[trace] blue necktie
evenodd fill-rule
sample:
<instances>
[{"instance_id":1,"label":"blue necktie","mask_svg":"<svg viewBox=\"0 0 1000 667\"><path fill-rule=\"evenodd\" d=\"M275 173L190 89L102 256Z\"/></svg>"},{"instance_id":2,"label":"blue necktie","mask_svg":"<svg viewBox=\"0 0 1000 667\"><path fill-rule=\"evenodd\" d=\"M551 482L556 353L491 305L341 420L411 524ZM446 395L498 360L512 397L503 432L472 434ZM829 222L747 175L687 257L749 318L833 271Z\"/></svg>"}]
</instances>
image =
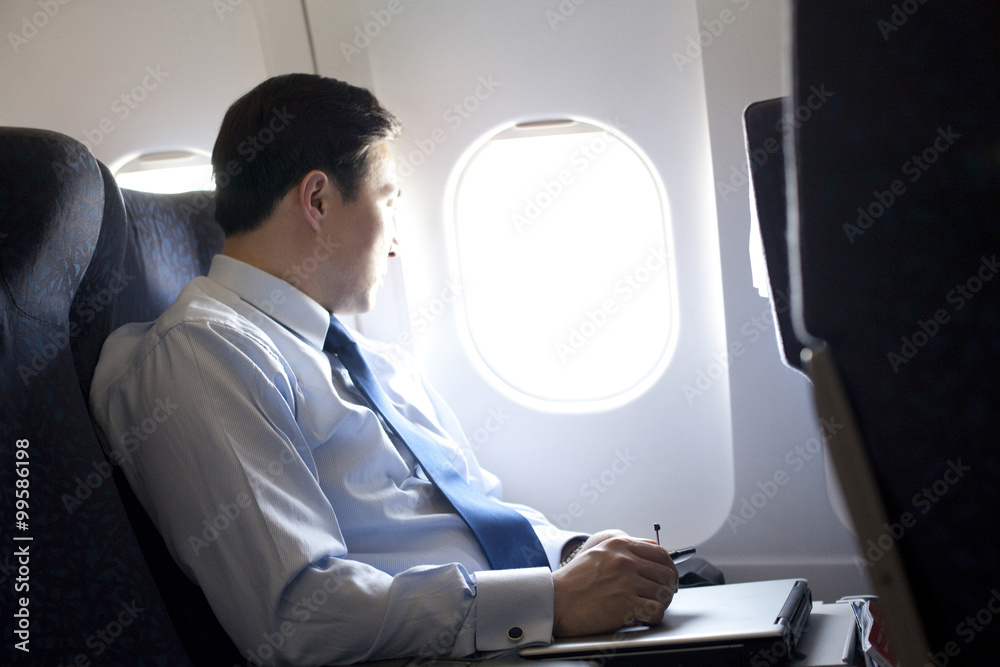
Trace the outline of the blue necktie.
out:
<instances>
[{"instance_id":1,"label":"blue necktie","mask_svg":"<svg viewBox=\"0 0 1000 667\"><path fill-rule=\"evenodd\" d=\"M402 440L417 459L430 480L437 486L474 533L493 569L511 569L529 567L549 567L548 560L531 524L518 512L472 489L452 463L442 446L421 433L410 421L400 414L382 389L362 356L356 343L340 322L332 316L326 339L324 349L337 355L349 373L354 384L366 397L371 407L381 415L385 424Z\"/></svg>"}]
</instances>

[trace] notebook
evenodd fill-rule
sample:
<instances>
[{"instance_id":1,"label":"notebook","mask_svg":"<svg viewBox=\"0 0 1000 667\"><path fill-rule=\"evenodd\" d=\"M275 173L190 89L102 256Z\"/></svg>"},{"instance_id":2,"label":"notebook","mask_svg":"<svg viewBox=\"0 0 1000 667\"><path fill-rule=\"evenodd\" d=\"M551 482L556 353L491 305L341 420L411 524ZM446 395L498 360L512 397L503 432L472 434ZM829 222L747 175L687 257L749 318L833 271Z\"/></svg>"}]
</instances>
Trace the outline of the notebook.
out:
<instances>
[{"instance_id":1,"label":"notebook","mask_svg":"<svg viewBox=\"0 0 1000 667\"><path fill-rule=\"evenodd\" d=\"M519 652L521 657L532 659L599 659L613 664L616 660L630 664L667 664L678 667L689 665L776 665L785 662L792 654L808 619L812 604L808 582L803 579L784 579L682 589L675 595L660 625L625 627L612 634L562 639L546 646L528 647Z\"/></svg>"}]
</instances>

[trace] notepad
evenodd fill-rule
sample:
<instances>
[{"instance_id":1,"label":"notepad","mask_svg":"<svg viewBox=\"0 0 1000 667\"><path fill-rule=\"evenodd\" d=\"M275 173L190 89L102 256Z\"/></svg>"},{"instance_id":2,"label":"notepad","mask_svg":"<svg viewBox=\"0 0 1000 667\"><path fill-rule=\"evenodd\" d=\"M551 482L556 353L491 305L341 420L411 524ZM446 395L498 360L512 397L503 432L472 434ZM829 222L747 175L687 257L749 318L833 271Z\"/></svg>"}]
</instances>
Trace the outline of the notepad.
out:
<instances>
[{"instance_id":1,"label":"notepad","mask_svg":"<svg viewBox=\"0 0 1000 667\"><path fill-rule=\"evenodd\" d=\"M659 665L668 659L670 666L701 665L776 665L787 660L794 650L808 619L812 604L808 582L803 579L784 579L682 589L675 595L660 625L627 627L606 635L561 639L547 646L528 647L519 652L521 657L531 659L600 659L609 663L620 661L633 665L642 664Z\"/></svg>"}]
</instances>

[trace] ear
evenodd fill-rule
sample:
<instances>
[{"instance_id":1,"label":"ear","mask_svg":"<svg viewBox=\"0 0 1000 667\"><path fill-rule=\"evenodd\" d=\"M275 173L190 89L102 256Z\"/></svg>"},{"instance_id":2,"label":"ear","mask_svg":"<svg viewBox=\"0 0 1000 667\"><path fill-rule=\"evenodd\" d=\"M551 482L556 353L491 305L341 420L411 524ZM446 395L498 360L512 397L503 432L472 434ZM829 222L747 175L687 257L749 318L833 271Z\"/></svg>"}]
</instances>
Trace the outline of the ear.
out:
<instances>
[{"instance_id":1,"label":"ear","mask_svg":"<svg viewBox=\"0 0 1000 667\"><path fill-rule=\"evenodd\" d=\"M299 183L297 190L297 207L311 227L318 233L323 220L330 212L330 197L333 191L332 183L324 172L317 170L312 170Z\"/></svg>"}]
</instances>

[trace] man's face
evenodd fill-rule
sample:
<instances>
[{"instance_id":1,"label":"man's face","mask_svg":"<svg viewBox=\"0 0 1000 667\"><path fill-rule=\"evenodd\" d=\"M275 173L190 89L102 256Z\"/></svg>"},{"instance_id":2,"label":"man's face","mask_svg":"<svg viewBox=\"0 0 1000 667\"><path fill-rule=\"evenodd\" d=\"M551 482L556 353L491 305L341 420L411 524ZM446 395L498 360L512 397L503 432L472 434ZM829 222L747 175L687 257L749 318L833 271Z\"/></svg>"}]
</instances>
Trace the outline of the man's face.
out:
<instances>
[{"instance_id":1,"label":"man's face","mask_svg":"<svg viewBox=\"0 0 1000 667\"><path fill-rule=\"evenodd\" d=\"M399 193L394 163L387 141L373 147L370 159L370 172L357 199L345 203L338 201L340 192L334 191L333 203L338 215L331 216L323 232L325 238L333 240L337 248L326 269L324 279L329 291L324 305L333 312L344 314L367 312L374 306L376 292L381 287L387 268L388 257L395 254L397 248L395 208Z\"/></svg>"}]
</instances>

